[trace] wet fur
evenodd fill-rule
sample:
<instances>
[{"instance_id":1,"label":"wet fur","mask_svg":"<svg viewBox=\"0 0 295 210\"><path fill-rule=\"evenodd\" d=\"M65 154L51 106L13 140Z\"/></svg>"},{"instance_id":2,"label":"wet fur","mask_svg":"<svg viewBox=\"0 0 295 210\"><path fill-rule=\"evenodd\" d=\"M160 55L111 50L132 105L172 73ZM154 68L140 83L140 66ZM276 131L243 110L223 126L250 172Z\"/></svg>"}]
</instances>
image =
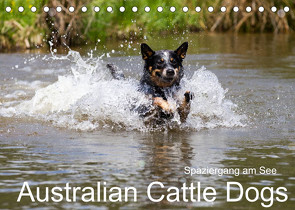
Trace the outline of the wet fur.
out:
<instances>
[{"instance_id":1,"label":"wet fur","mask_svg":"<svg viewBox=\"0 0 295 210\"><path fill-rule=\"evenodd\" d=\"M153 122L156 124L161 124L168 119L172 118L175 112L178 112L180 117L181 122L185 122L190 111L190 105L193 95L190 91L187 91L182 98L177 98L177 93L180 89L180 82L183 76L183 70L182 62L186 55L188 45L187 41L174 51L168 50L153 51L147 44L141 44L141 49L142 57L145 62L143 75L140 81L139 91L143 92L148 96L152 96L153 106L149 107L140 107L137 111L144 117L146 122ZM115 79L125 79L123 73L118 70L116 66L109 64L106 66L110 69L111 73ZM167 102L167 98L171 97L177 100L179 106L175 107Z\"/></svg>"}]
</instances>

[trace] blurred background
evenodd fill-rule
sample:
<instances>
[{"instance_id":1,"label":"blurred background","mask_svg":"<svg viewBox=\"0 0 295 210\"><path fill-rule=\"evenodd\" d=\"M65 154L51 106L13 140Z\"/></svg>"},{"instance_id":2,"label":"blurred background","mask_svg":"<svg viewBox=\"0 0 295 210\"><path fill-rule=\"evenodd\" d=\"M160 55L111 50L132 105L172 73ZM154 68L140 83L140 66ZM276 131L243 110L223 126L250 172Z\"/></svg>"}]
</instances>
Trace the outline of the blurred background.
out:
<instances>
[{"instance_id":1,"label":"blurred background","mask_svg":"<svg viewBox=\"0 0 295 210\"><path fill-rule=\"evenodd\" d=\"M126 39L131 40L142 39L149 36L163 36L167 34L171 34L180 35L187 32L196 33L204 31L214 33L224 32L245 33L262 33L266 32L277 33L289 33L295 30L295 16L294 12L295 4L295 0L201 0L197 1L187 0L155 0L151 1L145 0L42 0L2 0L0 4L0 51L7 51L21 49L28 49L44 47L48 47L48 41L50 41L56 46L64 45L71 46L79 46L91 43L104 42L108 40L122 40ZM44 13L43 9L45 6L49 7L49 11ZM213 12L208 12L208 6L213 6ZM72 12L68 11L72 5L76 9ZM234 12L233 8L237 6L239 8L239 12ZM56 7L62 7L61 13L56 11ZM87 12L82 12L81 7L87 7ZM17 11L20 6L24 8L23 12ZM36 12L31 11L32 6L36 6ZM112 12L107 11L108 6L112 6ZM145 12L146 6L150 7L150 12ZM120 8L125 6L125 11L121 13ZM170 11L171 6L175 7L175 12ZM226 11L222 12L220 7L226 7ZM161 12L157 11L158 7L164 8ZM270 10L273 6L277 7L275 11ZM133 12L132 7L137 7L137 11ZM183 12L183 7L187 7L187 12ZM246 7L251 7L251 11L246 11ZM263 12L258 9L261 7L265 8ZM200 11L196 12L196 7L200 7ZM8 13L6 7L12 8ZM94 7L98 8L94 12Z\"/></svg>"}]
</instances>

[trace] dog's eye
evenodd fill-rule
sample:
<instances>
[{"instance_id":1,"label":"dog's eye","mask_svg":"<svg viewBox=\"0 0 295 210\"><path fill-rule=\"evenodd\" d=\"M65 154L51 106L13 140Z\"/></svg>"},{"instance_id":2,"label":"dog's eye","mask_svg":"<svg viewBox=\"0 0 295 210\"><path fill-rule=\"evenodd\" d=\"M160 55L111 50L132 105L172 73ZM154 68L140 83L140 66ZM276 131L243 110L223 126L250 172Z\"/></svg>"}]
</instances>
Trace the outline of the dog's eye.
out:
<instances>
[{"instance_id":1,"label":"dog's eye","mask_svg":"<svg viewBox=\"0 0 295 210\"><path fill-rule=\"evenodd\" d=\"M164 60L160 60L156 62L158 63L156 64L160 65L164 63Z\"/></svg>"},{"instance_id":2,"label":"dog's eye","mask_svg":"<svg viewBox=\"0 0 295 210\"><path fill-rule=\"evenodd\" d=\"M173 58L170 58L170 62L173 64L177 63L175 62L177 61Z\"/></svg>"}]
</instances>

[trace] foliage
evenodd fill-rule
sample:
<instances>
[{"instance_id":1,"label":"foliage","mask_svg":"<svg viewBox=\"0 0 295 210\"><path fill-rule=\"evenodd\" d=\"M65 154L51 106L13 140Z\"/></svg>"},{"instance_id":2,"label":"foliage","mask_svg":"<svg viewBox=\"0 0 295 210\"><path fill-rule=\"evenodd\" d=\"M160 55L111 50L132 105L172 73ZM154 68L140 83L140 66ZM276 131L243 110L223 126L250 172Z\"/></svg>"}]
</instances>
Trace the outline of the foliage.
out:
<instances>
[{"instance_id":1,"label":"foliage","mask_svg":"<svg viewBox=\"0 0 295 210\"><path fill-rule=\"evenodd\" d=\"M42 5L46 3L45 1L29 0L19 0L5 1L5 0L0 3L0 50L4 50L12 48L27 48L38 47L42 45L45 34L45 30L42 25L38 22L40 16ZM39 10L35 13L30 12L30 8L34 5ZM7 13L4 9L8 6L12 8L11 12ZM21 6L25 7L22 13L18 12L18 8Z\"/></svg>"},{"instance_id":2,"label":"foliage","mask_svg":"<svg viewBox=\"0 0 295 210\"><path fill-rule=\"evenodd\" d=\"M0 2L0 50L15 47L30 48L34 46L38 46L42 44L42 39L51 40L55 45L64 44L70 45L81 44L87 41L94 42L98 40L113 39L126 39L141 38L150 34L182 33L188 31L192 32L201 31L269 32L273 31L276 33L292 31L295 29L295 16L294 12L295 0L282 0L278 1L272 0L199 0L197 1L189 0L77 0L5 0ZM49 14L42 11L45 4L51 8ZM55 10L56 6L62 6L63 11L58 14ZM273 13L269 7L274 6L278 7L278 12ZM87 6L88 10L86 13L81 12L81 6ZM77 9L71 14L68 10L71 5ZM24 6L24 12L21 13L17 11L19 6ZM290 12L286 13L282 10L286 6L290 7ZM210 6L214 6L214 11L211 13L206 9ZM38 9L34 14L30 9L33 5ZM10 6L12 10L9 14L5 10L6 6ZM93 10L94 6L98 6L101 10L97 13ZM227 7L227 11L223 13L219 9L223 6ZM233 12L233 6L239 6L239 12ZM257 9L262 5L266 10L262 13ZM251 6L252 11L248 13L245 10L247 6ZM181 10L185 5L189 9L186 13ZM113 13L106 10L109 5L113 8ZM202 11L198 12L195 11L196 6L200 6ZM119 9L121 6L125 7L125 11L120 13ZM163 11L158 13L157 9L159 6L163 7ZM144 12L146 6L150 7L150 12ZM138 8L137 12L131 11L134 6ZM170 11L171 6L176 8L175 12Z\"/></svg>"}]
</instances>

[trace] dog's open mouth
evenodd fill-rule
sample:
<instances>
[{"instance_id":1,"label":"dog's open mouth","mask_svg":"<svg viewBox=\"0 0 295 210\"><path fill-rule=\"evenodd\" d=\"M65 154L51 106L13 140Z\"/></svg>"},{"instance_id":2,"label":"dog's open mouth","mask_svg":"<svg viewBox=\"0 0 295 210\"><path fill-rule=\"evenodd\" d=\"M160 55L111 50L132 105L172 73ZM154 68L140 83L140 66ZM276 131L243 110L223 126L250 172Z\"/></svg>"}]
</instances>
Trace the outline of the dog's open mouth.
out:
<instances>
[{"instance_id":1,"label":"dog's open mouth","mask_svg":"<svg viewBox=\"0 0 295 210\"><path fill-rule=\"evenodd\" d=\"M156 74L163 82L167 83L171 83L174 79L174 77L163 77L160 72L156 72Z\"/></svg>"},{"instance_id":2,"label":"dog's open mouth","mask_svg":"<svg viewBox=\"0 0 295 210\"><path fill-rule=\"evenodd\" d=\"M169 82L169 83L173 81L174 79L174 77L170 78L163 78L162 76L162 78L165 82Z\"/></svg>"}]
</instances>

